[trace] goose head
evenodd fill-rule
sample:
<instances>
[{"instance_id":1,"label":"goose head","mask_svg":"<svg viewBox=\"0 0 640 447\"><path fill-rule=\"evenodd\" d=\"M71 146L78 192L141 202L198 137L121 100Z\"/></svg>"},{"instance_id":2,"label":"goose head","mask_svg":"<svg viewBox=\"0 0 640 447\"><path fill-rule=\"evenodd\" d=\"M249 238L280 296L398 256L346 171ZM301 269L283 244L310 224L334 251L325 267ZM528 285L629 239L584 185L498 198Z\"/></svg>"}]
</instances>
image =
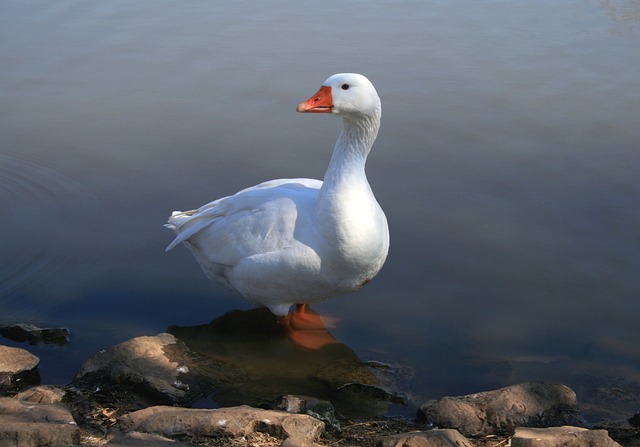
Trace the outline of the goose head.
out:
<instances>
[{"instance_id":1,"label":"goose head","mask_svg":"<svg viewBox=\"0 0 640 447\"><path fill-rule=\"evenodd\" d=\"M365 76L353 73L340 73L330 77L323 83L318 92L306 101L298 105L296 111L306 113L330 113L347 118L356 118L360 116L379 116L381 112L381 103L374 86Z\"/></svg>"}]
</instances>

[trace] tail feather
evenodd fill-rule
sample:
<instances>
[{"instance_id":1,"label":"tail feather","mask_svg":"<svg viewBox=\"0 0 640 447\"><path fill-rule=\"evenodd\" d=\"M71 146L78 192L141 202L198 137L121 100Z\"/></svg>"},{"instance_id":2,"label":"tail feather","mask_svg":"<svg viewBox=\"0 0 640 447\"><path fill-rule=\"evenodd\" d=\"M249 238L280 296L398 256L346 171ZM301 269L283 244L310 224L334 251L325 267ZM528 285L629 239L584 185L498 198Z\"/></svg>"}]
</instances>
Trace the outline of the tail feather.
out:
<instances>
[{"instance_id":1,"label":"tail feather","mask_svg":"<svg viewBox=\"0 0 640 447\"><path fill-rule=\"evenodd\" d=\"M206 218L198 218L202 216L192 216L196 211L179 212L181 211L174 211L168 221L164 226L176 232L177 234L176 238L166 247L165 251L169 251L182 242L186 241L197 233L208 226L212 224L213 220ZM186 224L190 224L184 228L183 228Z\"/></svg>"}]
</instances>

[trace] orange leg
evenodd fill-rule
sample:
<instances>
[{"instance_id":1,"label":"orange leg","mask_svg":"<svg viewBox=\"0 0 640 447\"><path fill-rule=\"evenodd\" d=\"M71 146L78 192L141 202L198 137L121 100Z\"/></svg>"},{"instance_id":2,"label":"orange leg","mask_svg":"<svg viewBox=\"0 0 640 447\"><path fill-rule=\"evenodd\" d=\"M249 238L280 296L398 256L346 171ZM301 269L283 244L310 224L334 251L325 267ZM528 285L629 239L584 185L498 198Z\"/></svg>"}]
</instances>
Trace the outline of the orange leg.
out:
<instances>
[{"instance_id":1,"label":"orange leg","mask_svg":"<svg viewBox=\"0 0 640 447\"><path fill-rule=\"evenodd\" d=\"M318 349L328 344L335 343L339 343L328 331L322 318L317 312L310 310L306 304L296 304L296 310L283 317L278 318L278 322L284 326L287 331L289 338L295 343L301 346L311 349Z\"/></svg>"}]
</instances>

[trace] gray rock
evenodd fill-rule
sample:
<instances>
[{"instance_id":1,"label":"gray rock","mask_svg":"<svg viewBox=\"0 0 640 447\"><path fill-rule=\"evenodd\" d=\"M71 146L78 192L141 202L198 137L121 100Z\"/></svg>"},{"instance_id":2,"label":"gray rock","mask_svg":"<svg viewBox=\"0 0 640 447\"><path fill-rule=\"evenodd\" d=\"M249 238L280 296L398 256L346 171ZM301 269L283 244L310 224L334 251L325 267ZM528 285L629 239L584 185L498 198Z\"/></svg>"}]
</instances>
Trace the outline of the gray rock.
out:
<instances>
[{"instance_id":1,"label":"gray rock","mask_svg":"<svg viewBox=\"0 0 640 447\"><path fill-rule=\"evenodd\" d=\"M212 409L189 409L165 406L156 406L137 411L121 417L122 427L126 430L154 434L170 438L193 439L224 436L234 438L264 434L268 434L277 438L289 440L288 445L311 445L320 435L324 429L324 423L310 416L289 413L271 410L258 409L246 406Z\"/></svg>"},{"instance_id":2,"label":"gray rock","mask_svg":"<svg viewBox=\"0 0 640 447\"><path fill-rule=\"evenodd\" d=\"M156 435L144 433L133 432L124 435L118 434L104 445L108 447L153 447L192 447L194 444L175 441L171 439Z\"/></svg>"},{"instance_id":3,"label":"gray rock","mask_svg":"<svg viewBox=\"0 0 640 447\"><path fill-rule=\"evenodd\" d=\"M15 389L19 389L30 384L35 384L39 383L39 374L36 369L39 363L39 358L35 356L23 349L4 346L0 345L0 392Z\"/></svg>"},{"instance_id":4,"label":"gray rock","mask_svg":"<svg viewBox=\"0 0 640 447\"><path fill-rule=\"evenodd\" d=\"M33 345L40 343L63 345L68 343L69 330L65 328L42 328L29 324L16 324L14 325L10 325L0 326L0 335L13 341L22 342L26 341Z\"/></svg>"},{"instance_id":5,"label":"gray rock","mask_svg":"<svg viewBox=\"0 0 640 447\"><path fill-rule=\"evenodd\" d=\"M86 382L100 385L104 380L119 384L128 383L176 402L182 402L190 399L190 387L187 381L190 373L188 349L171 334L164 333L154 336L143 336L135 338L93 354L83 364L74 381L75 386L84 378Z\"/></svg>"},{"instance_id":6,"label":"gray rock","mask_svg":"<svg viewBox=\"0 0 640 447\"><path fill-rule=\"evenodd\" d=\"M419 431L388 436L378 442L377 447L473 447L473 444L456 430L450 429L434 429L427 431Z\"/></svg>"},{"instance_id":7,"label":"gray rock","mask_svg":"<svg viewBox=\"0 0 640 447\"><path fill-rule=\"evenodd\" d=\"M41 385L23 391L17 394L16 398L21 401L37 403L60 403L64 397L66 393L62 387L49 385Z\"/></svg>"},{"instance_id":8,"label":"gray rock","mask_svg":"<svg viewBox=\"0 0 640 447\"><path fill-rule=\"evenodd\" d=\"M272 407L279 410L294 414L306 414L316 418L325 423L326 427L335 430L340 430L340 425L335 415L335 411L331 402L307 396L289 395L284 395L279 397L273 402Z\"/></svg>"},{"instance_id":9,"label":"gray rock","mask_svg":"<svg viewBox=\"0 0 640 447\"><path fill-rule=\"evenodd\" d=\"M620 445L609 437L606 430L590 430L583 428L568 426L545 428L516 428L515 433L511 440L511 447L620 447Z\"/></svg>"},{"instance_id":10,"label":"gray rock","mask_svg":"<svg viewBox=\"0 0 640 447\"><path fill-rule=\"evenodd\" d=\"M23 349L4 346L0 345L0 372L12 374L17 374L32 370L38 366L40 360L36 356Z\"/></svg>"},{"instance_id":11,"label":"gray rock","mask_svg":"<svg viewBox=\"0 0 640 447\"><path fill-rule=\"evenodd\" d=\"M38 447L42 446L53 447L66 447L79 443L80 431L67 408L61 405L53 404L38 404L22 402L12 398L0 398L0 445L16 447Z\"/></svg>"},{"instance_id":12,"label":"gray rock","mask_svg":"<svg viewBox=\"0 0 640 447\"><path fill-rule=\"evenodd\" d=\"M510 386L498 390L457 397L447 397L437 400L428 401L421 406L418 412L418 421L442 428L457 428L464 436L473 436L512 433L516 426L531 427L544 427L566 425L582 425L576 405L576 394L569 388L560 384L549 384L534 382Z\"/></svg>"}]
</instances>

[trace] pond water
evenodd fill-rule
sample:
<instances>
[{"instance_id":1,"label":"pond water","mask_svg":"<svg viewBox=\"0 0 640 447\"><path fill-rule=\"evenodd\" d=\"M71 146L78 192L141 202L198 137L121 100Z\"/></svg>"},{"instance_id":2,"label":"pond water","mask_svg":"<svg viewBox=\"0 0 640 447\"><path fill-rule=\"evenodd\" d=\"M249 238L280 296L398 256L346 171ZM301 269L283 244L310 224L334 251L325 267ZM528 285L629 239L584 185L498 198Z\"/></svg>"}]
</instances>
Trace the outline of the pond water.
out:
<instances>
[{"instance_id":1,"label":"pond water","mask_svg":"<svg viewBox=\"0 0 640 447\"><path fill-rule=\"evenodd\" d=\"M192 208L267 179L287 177L322 178L341 123L333 117L296 115L294 106L311 95L331 73L350 71L363 73L375 84L383 103L382 129L366 166L370 184L390 220L391 253L381 274L361 291L316 305L315 309L338 320L331 333L361 358L402 364L415 370L410 390L425 399L490 389L527 380L559 381L575 388L589 418L631 416L640 394L640 176L640 7L633 0L487 1L326 2L304 5L297 2L133 2L35 1L3 1L0 8L0 210L3 232L0 242L0 324L22 322L71 328L71 343L63 347L29 347L41 360L43 383L67 383L89 353L138 335L156 334L171 326L198 326L233 310L252 307L225 289L208 281L185 248L163 252L174 236L162 226L172 210Z\"/></svg>"}]
</instances>

